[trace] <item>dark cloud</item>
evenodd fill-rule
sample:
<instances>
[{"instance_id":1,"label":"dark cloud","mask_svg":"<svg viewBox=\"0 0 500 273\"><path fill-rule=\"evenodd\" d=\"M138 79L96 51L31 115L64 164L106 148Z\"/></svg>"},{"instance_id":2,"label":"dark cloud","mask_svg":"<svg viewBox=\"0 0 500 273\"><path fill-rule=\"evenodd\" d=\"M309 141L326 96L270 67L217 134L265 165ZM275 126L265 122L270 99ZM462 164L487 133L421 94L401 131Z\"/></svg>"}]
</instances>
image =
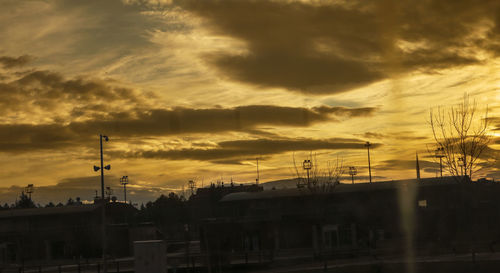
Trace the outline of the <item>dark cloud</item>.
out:
<instances>
[{"instance_id":1,"label":"dark cloud","mask_svg":"<svg viewBox=\"0 0 500 273\"><path fill-rule=\"evenodd\" d=\"M215 133L229 131L245 131L268 125L275 126L307 127L316 123L335 120L335 113L339 113L343 116L355 117L363 115L365 116L374 114L375 108L363 108L325 107L313 108L287 107L264 105L251 105L231 108L194 109L190 108L156 109L136 113L132 116L125 113L117 113L112 119L100 121L94 120L69 125L74 131L83 132L104 130L112 134L117 134L123 136L152 135L168 135L190 133Z\"/></svg>"},{"instance_id":2,"label":"dark cloud","mask_svg":"<svg viewBox=\"0 0 500 273\"><path fill-rule=\"evenodd\" d=\"M494 126L493 130L498 131L500 130L500 118L496 117L490 117L492 118L488 118L488 123L493 126Z\"/></svg>"},{"instance_id":3,"label":"dark cloud","mask_svg":"<svg viewBox=\"0 0 500 273\"><path fill-rule=\"evenodd\" d=\"M376 166L374 167L378 170L416 170L416 160L406 160L392 159L390 160L386 160L381 162ZM439 163L437 162L428 161L420 159L419 161L419 165L421 169L426 169L424 170L431 169L438 169L439 171Z\"/></svg>"},{"instance_id":4,"label":"dark cloud","mask_svg":"<svg viewBox=\"0 0 500 273\"><path fill-rule=\"evenodd\" d=\"M376 110L372 108L363 108L325 107L313 108L286 107L263 105L252 105L232 108L221 108L199 109L183 108L144 110L108 113L100 119L93 119L65 124L58 123L37 125L29 124L0 124L0 151L15 151L19 152L40 149L53 149L65 147L72 145L87 145L98 133L105 133L111 136L121 138L125 137L146 136L150 137L194 133L219 133L231 131L255 132L260 126L274 126L307 127L319 122L323 122L335 120L335 112L345 116L356 117L362 115L370 115Z\"/></svg>"},{"instance_id":5,"label":"dark cloud","mask_svg":"<svg viewBox=\"0 0 500 273\"><path fill-rule=\"evenodd\" d=\"M500 15L500 1L484 1L479 4L473 0L453 1L436 0L420 2L408 1L351 1L341 4L310 4L299 1L177 1L183 8L207 20L215 34L234 37L246 43L248 52L244 54L232 55L226 52L214 52L207 57L208 62L231 79L260 86L281 87L306 93L315 94L337 93L350 88L371 83L388 77L392 74L419 70L425 72L482 62L474 53L481 49L494 54L500 53ZM480 29L485 29L487 34L479 35Z\"/></svg>"},{"instance_id":6,"label":"dark cloud","mask_svg":"<svg viewBox=\"0 0 500 273\"><path fill-rule=\"evenodd\" d=\"M335 138L333 139L265 139L243 140L227 141L219 142L216 147L207 149L193 149L153 150L127 153L123 156L133 157L167 159L184 159L206 161L210 161L214 163L221 163L232 162L244 160L262 155L271 155L294 151L336 150L341 149L364 149L364 141L356 139L351 139ZM373 144L372 147L377 148L381 144Z\"/></svg>"},{"instance_id":7,"label":"dark cloud","mask_svg":"<svg viewBox=\"0 0 500 273\"><path fill-rule=\"evenodd\" d=\"M21 67L27 64L33 60L34 59L32 56L28 55L23 55L18 57L4 56L0 56L0 63L3 67L8 69L11 68L17 67Z\"/></svg>"},{"instance_id":8,"label":"dark cloud","mask_svg":"<svg viewBox=\"0 0 500 273\"><path fill-rule=\"evenodd\" d=\"M384 133L374 132L366 132L361 135L365 138L370 139L390 139L409 140L424 140L428 139L428 137L415 135L415 132L407 131L403 131L401 132Z\"/></svg>"},{"instance_id":9,"label":"dark cloud","mask_svg":"<svg viewBox=\"0 0 500 273\"><path fill-rule=\"evenodd\" d=\"M119 83L112 80L92 79L81 77L67 79L58 73L49 71L34 70L29 72L14 80L8 81L0 81L0 113L8 114L13 112L22 111L27 114L31 112L39 114L38 110L44 111L47 117L64 115L67 109L74 109L69 112L70 118L83 116L88 117L103 115L111 111L139 105L147 106L149 101L143 97L147 94L152 100L157 96L125 87L121 86Z\"/></svg>"}]
</instances>

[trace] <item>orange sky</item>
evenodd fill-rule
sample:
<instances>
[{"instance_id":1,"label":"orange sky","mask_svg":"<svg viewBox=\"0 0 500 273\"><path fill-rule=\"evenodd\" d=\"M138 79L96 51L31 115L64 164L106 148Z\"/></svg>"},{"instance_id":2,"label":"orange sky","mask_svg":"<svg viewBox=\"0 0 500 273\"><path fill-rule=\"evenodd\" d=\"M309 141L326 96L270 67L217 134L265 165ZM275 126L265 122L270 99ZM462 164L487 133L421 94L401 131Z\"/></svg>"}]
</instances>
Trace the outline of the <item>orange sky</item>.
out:
<instances>
[{"instance_id":1,"label":"orange sky","mask_svg":"<svg viewBox=\"0 0 500 273\"><path fill-rule=\"evenodd\" d=\"M191 179L207 184L220 179L242 182L254 181L256 174L255 158L259 157L261 182L293 177L293 154L298 162L315 153L320 169L340 156L345 166L358 166L360 182L368 174L365 141L373 142L372 162L375 181L415 177L415 152L419 152L423 177L434 177L439 166L426 152L433 142L428 123L429 108L457 104L467 92L482 111L488 106L493 143L476 176L500 178L499 147L500 131L500 1L490 1L413 1L172 1L152 0L26 1L4 0L0 12L0 168L0 202L12 203L20 188L32 183L37 187L41 202L78 196L89 201L100 186L91 166L98 163L99 133L107 134L111 140L104 146L106 163L112 164L107 183L118 190L118 177L129 175L131 198L146 200L173 189L179 189Z\"/></svg>"}]
</instances>

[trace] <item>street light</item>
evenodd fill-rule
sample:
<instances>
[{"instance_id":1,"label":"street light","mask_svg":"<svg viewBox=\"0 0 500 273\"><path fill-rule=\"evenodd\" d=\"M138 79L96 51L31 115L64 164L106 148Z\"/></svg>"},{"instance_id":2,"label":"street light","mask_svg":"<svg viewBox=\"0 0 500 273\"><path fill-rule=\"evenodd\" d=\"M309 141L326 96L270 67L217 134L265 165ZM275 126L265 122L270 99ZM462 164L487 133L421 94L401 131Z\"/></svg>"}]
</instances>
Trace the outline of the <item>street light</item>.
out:
<instances>
[{"instance_id":1,"label":"street light","mask_svg":"<svg viewBox=\"0 0 500 273\"><path fill-rule=\"evenodd\" d=\"M443 177L442 166L442 158L446 156L445 155L444 147L438 147L435 151L435 157L438 158L439 158L440 164L440 174L441 178Z\"/></svg>"},{"instance_id":2,"label":"street light","mask_svg":"<svg viewBox=\"0 0 500 273\"><path fill-rule=\"evenodd\" d=\"M370 154L370 146L372 145L371 143L367 141L365 145L363 146L367 147L368 154L369 176L369 181L371 184L372 180L371 171Z\"/></svg>"},{"instance_id":3,"label":"street light","mask_svg":"<svg viewBox=\"0 0 500 273\"><path fill-rule=\"evenodd\" d=\"M24 190L24 191L26 194L27 195L28 195L29 200L31 200L31 196L34 190L34 185L32 184L28 184L27 188L26 186Z\"/></svg>"},{"instance_id":4,"label":"street light","mask_svg":"<svg viewBox=\"0 0 500 273\"><path fill-rule=\"evenodd\" d=\"M106 142L110 140L107 136L100 134L100 167L94 166L93 168L95 172L101 170L101 197L102 207L101 211L102 227L102 253L103 273L107 273L106 250L106 216L105 209L106 205L104 183L104 169L110 170L111 166L109 165L104 166L103 159L103 137Z\"/></svg>"},{"instance_id":5,"label":"street light","mask_svg":"<svg viewBox=\"0 0 500 273\"><path fill-rule=\"evenodd\" d=\"M463 157L459 157L458 160L458 164L460 167L461 171L461 175L463 178L463 169L465 164L464 163L464 159Z\"/></svg>"},{"instance_id":6,"label":"street light","mask_svg":"<svg viewBox=\"0 0 500 273\"><path fill-rule=\"evenodd\" d=\"M120 178L120 184L123 185L124 189L124 198L125 204L127 200L126 197L126 186L128 183L128 176L122 176L124 177Z\"/></svg>"},{"instance_id":7,"label":"street light","mask_svg":"<svg viewBox=\"0 0 500 273\"><path fill-rule=\"evenodd\" d=\"M354 176L357 175L357 171L356 167L352 166L350 166L349 169L349 175L351 175L352 180L352 184L354 184Z\"/></svg>"},{"instance_id":8,"label":"street light","mask_svg":"<svg viewBox=\"0 0 500 273\"><path fill-rule=\"evenodd\" d=\"M307 174L307 186L310 187L310 179L309 172L312 168L312 164L311 160L304 160L303 165L303 169L306 170Z\"/></svg>"}]
</instances>

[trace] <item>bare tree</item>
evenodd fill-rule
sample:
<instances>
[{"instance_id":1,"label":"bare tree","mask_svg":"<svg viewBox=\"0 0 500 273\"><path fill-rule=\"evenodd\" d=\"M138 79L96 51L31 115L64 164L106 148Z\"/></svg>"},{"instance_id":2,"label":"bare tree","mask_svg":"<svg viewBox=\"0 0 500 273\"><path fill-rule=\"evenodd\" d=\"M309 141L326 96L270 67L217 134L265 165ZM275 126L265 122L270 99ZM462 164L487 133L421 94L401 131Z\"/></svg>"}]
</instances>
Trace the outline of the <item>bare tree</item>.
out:
<instances>
[{"instance_id":1,"label":"bare tree","mask_svg":"<svg viewBox=\"0 0 500 273\"><path fill-rule=\"evenodd\" d=\"M469 103L469 96L465 94L462 102L456 106L434 109L430 109L430 124L437 147L442 152L443 162L445 167L453 177L462 177L467 176L471 178L478 165L480 157L490 141L490 136L488 133L488 109L485 110L484 116L479 116L477 112L477 105L475 101Z\"/></svg>"},{"instance_id":2,"label":"bare tree","mask_svg":"<svg viewBox=\"0 0 500 273\"><path fill-rule=\"evenodd\" d=\"M310 165L309 174L308 174L304 167L304 165L298 166L297 165L294 154L293 157L294 174L297 180L297 187L301 188L307 186L310 190L321 191L331 191L340 180L340 178L344 173L343 158L337 157L336 161L327 161L327 169L322 169L319 164L317 159L317 155L311 152L308 159L306 160L310 162L309 167ZM309 179L305 178L309 176Z\"/></svg>"},{"instance_id":3,"label":"bare tree","mask_svg":"<svg viewBox=\"0 0 500 273\"><path fill-rule=\"evenodd\" d=\"M330 184L337 184L340 182L340 178L344 173L345 172L343 162L343 158L339 158L338 154L336 159L337 160L332 163L332 161L328 161L327 164L327 183Z\"/></svg>"}]
</instances>

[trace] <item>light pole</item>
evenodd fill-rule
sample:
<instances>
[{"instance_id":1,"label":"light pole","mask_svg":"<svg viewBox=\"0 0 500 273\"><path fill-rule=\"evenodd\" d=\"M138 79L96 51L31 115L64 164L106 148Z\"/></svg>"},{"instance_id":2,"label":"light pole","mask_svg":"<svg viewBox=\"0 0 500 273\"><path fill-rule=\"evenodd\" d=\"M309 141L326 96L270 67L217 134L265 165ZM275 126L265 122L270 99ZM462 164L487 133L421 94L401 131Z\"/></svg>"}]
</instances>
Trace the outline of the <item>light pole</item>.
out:
<instances>
[{"instance_id":1,"label":"light pole","mask_svg":"<svg viewBox=\"0 0 500 273\"><path fill-rule=\"evenodd\" d=\"M102 235L102 253L103 273L107 273L106 250L106 217L105 208L107 202L105 198L104 181L104 169L110 170L110 165L104 166L103 159L103 137L106 142L110 140L107 136L100 134L100 167L95 166L93 167L96 172L100 170L101 178L101 197L102 207L101 211L102 231L101 229Z\"/></svg>"},{"instance_id":2,"label":"light pole","mask_svg":"<svg viewBox=\"0 0 500 273\"><path fill-rule=\"evenodd\" d=\"M309 172L312 168L312 164L311 160L304 160L303 165L303 169L306 170L307 174L307 185L309 189L310 186L310 181Z\"/></svg>"},{"instance_id":3,"label":"light pole","mask_svg":"<svg viewBox=\"0 0 500 273\"><path fill-rule=\"evenodd\" d=\"M354 176L357 175L357 171L356 167L352 166L350 166L349 169L349 175L351 175L352 180L352 184L354 184Z\"/></svg>"},{"instance_id":4,"label":"light pole","mask_svg":"<svg viewBox=\"0 0 500 273\"><path fill-rule=\"evenodd\" d=\"M24 188L26 189L24 190L30 201L32 199L31 197L34 190L34 185L32 184L28 184L28 186Z\"/></svg>"},{"instance_id":5,"label":"light pole","mask_svg":"<svg viewBox=\"0 0 500 273\"><path fill-rule=\"evenodd\" d=\"M125 203L127 202L126 193L126 186L128 183L128 176L122 176L124 177L120 178L120 184L123 185L124 189L124 199Z\"/></svg>"},{"instance_id":6,"label":"light pole","mask_svg":"<svg viewBox=\"0 0 500 273\"><path fill-rule=\"evenodd\" d=\"M368 154L368 158L369 172L369 181L371 184L372 180L371 171L370 154L370 146L372 145L371 143L367 141L365 145L365 147L367 147Z\"/></svg>"},{"instance_id":7,"label":"light pole","mask_svg":"<svg viewBox=\"0 0 500 273\"><path fill-rule=\"evenodd\" d=\"M440 174L441 178L443 177L442 166L442 158L445 157L445 152L443 147L438 147L435 151L435 157L438 158L439 158L440 164Z\"/></svg>"},{"instance_id":8,"label":"light pole","mask_svg":"<svg viewBox=\"0 0 500 273\"><path fill-rule=\"evenodd\" d=\"M463 169L465 164L464 163L464 159L463 157L459 157L458 159L458 163L460 167L461 171L461 175L463 178Z\"/></svg>"}]
</instances>

